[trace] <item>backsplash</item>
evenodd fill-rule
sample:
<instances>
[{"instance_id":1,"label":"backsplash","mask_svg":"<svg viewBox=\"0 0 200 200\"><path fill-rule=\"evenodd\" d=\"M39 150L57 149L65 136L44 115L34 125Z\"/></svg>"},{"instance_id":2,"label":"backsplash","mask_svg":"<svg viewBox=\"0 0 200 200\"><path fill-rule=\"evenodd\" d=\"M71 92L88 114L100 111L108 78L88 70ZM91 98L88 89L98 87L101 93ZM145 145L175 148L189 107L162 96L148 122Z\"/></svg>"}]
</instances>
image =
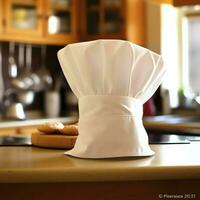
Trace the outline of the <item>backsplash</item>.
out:
<instances>
[{"instance_id":1,"label":"backsplash","mask_svg":"<svg viewBox=\"0 0 200 200\"><path fill-rule=\"evenodd\" d=\"M53 83L50 88L46 88L41 91L36 91L32 90L35 97L33 102L29 105L24 105L24 109L27 111L34 110L38 110L45 114L45 104L44 106L45 98L45 93L53 90L59 93L60 101L60 112L59 116L64 116L68 114L73 110L77 111L77 105L73 105L67 102L71 93L71 91L67 82L65 79L57 59L57 51L63 47L59 46L46 46L46 52L45 61L41 54L42 46L38 45L31 45L32 53L31 66L32 70L30 71L36 74L40 72L37 71L41 70L42 62L44 62L46 67L49 72L49 75L53 78ZM10 47L10 43L6 42L1 42L2 62L2 73L4 86L4 101L0 102L2 114L6 108L11 102L8 103L7 97L5 95L9 91L13 89L13 85L11 83L9 75L9 65ZM26 50L27 44L14 43L15 47L14 56L17 67L18 78L25 72L26 64ZM16 90L13 99L8 101L19 101L15 99L15 98L21 90ZM23 52L24 59L22 59L22 54L20 58L19 51Z\"/></svg>"}]
</instances>

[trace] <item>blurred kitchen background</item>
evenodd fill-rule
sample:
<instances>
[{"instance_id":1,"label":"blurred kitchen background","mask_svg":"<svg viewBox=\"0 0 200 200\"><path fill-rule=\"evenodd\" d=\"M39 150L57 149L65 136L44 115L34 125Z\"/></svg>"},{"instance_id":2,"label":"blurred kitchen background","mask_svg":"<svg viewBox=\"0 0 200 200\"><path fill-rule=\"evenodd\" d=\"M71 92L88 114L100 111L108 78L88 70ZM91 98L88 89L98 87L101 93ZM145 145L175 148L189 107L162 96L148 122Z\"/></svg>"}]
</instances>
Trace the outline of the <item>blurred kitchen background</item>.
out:
<instances>
[{"instance_id":1,"label":"blurred kitchen background","mask_svg":"<svg viewBox=\"0 0 200 200\"><path fill-rule=\"evenodd\" d=\"M57 59L57 51L67 44L77 42L103 38L118 39L126 39L143 46L163 55L165 62L169 69L164 81L155 94L145 106L145 115L155 115L188 112L200 112L199 108L200 98L200 36L200 0L183 1L179 0L62 0L0 0L0 108L2 120L20 120L38 118L51 118L78 115L77 100L71 91L63 75Z\"/></svg>"}]
</instances>

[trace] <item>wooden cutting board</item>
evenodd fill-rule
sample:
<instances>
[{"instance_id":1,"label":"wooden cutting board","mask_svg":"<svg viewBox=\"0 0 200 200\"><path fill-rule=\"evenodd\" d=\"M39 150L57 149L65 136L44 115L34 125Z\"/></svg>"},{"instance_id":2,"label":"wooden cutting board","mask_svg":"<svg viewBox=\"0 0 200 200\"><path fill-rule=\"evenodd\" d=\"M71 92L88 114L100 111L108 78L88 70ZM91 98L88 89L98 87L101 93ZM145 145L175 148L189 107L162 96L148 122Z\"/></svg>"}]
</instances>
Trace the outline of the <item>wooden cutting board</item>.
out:
<instances>
[{"instance_id":1,"label":"wooden cutting board","mask_svg":"<svg viewBox=\"0 0 200 200\"><path fill-rule=\"evenodd\" d=\"M32 145L40 147L52 148L65 149L70 149L74 147L77 137L78 136L71 136L56 134L47 134L36 132L31 135L31 139Z\"/></svg>"}]
</instances>

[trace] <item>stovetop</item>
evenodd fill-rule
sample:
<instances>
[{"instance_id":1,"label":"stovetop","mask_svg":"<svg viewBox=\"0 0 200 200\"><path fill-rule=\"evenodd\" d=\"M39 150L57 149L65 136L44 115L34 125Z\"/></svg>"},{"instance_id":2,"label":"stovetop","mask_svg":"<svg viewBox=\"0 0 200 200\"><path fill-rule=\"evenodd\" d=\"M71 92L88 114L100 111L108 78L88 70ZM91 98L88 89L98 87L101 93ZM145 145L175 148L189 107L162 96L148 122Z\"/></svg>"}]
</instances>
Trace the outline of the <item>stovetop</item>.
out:
<instances>
[{"instance_id":1,"label":"stovetop","mask_svg":"<svg viewBox=\"0 0 200 200\"><path fill-rule=\"evenodd\" d=\"M31 146L31 138L29 137L24 137L26 136L23 137L19 136L21 137L17 136L0 136L0 146Z\"/></svg>"},{"instance_id":2,"label":"stovetop","mask_svg":"<svg viewBox=\"0 0 200 200\"><path fill-rule=\"evenodd\" d=\"M188 144L192 141L200 141L200 135L182 134L172 133L168 134L166 133L148 132L149 139L149 143L152 144ZM31 138L26 136L22 137L23 136L0 136L0 146L31 146Z\"/></svg>"}]
</instances>

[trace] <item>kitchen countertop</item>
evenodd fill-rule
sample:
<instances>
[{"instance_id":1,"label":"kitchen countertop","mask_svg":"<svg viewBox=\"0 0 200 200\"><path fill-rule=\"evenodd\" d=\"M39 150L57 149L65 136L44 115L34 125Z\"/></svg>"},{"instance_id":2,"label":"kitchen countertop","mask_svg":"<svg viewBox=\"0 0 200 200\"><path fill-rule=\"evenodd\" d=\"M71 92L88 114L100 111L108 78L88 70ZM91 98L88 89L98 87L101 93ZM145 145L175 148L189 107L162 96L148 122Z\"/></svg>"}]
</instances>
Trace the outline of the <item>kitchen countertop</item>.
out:
<instances>
[{"instance_id":1,"label":"kitchen countertop","mask_svg":"<svg viewBox=\"0 0 200 200\"><path fill-rule=\"evenodd\" d=\"M152 145L151 148L155 151L155 155L151 157L135 158L126 158L104 159L99 160L97 159L80 159L67 156L63 154L65 150L58 150L30 147L0 147L0 183L28 183L47 182L51 183L56 182L70 182L113 181L123 181L146 180L170 180L174 179L178 180L185 179L200 179L200 157L197 152L200 152L200 142L192 142L188 144Z\"/></svg>"},{"instance_id":2,"label":"kitchen countertop","mask_svg":"<svg viewBox=\"0 0 200 200\"><path fill-rule=\"evenodd\" d=\"M5 128L20 127L27 126L39 125L49 122L53 122L58 121L62 123L72 123L77 122L77 117L73 117L73 116L71 117L66 117L50 118L44 118L32 119L21 121L0 121L0 129L3 128Z\"/></svg>"},{"instance_id":3,"label":"kitchen countertop","mask_svg":"<svg viewBox=\"0 0 200 200\"><path fill-rule=\"evenodd\" d=\"M175 115L163 115L151 117L145 117L143 120L143 121L145 128L153 130L160 130L170 132L177 132L191 134L195 134L200 135L200 117L197 115L177 115L173 114Z\"/></svg>"}]
</instances>

